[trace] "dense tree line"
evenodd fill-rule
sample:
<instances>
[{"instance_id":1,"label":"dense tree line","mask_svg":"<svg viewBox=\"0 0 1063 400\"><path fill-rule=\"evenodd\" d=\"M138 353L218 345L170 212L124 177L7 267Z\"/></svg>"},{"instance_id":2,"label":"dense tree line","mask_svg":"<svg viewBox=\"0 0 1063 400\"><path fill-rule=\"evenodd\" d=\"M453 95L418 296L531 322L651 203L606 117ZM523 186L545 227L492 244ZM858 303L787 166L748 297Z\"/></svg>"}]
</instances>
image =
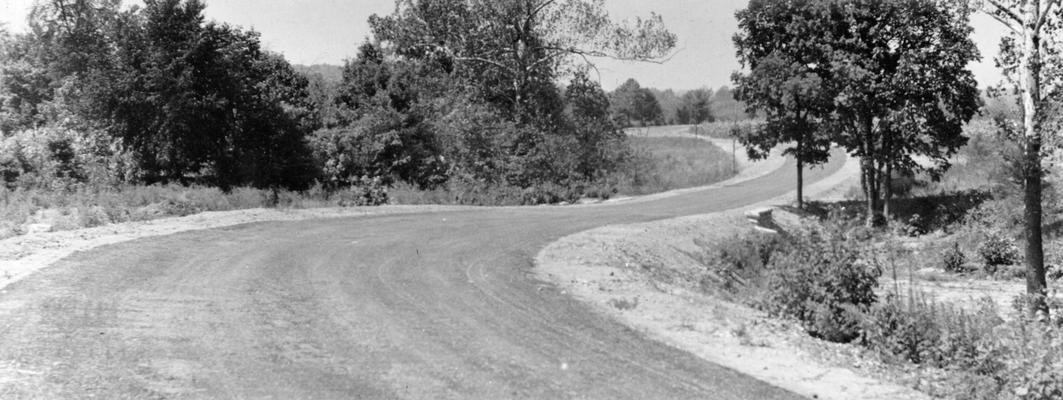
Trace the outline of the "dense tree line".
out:
<instances>
[{"instance_id":1,"label":"dense tree line","mask_svg":"<svg viewBox=\"0 0 1063 400\"><path fill-rule=\"evenodd\" d=\"M657 15L627 23L610 20L601 0L397 0L395 13L369 19L373 34L345 64L338 82L310 69L300 73L281 56L263 50L257 33L204 19L201 0L146 0L143 6L123 8L119 0L47 0L32 8L29 33L3 36L0 57L0 129L5 137L44 130L57 149L41 151L52 160L70 151L110 172L111 181L143 183L203 183L225 188L241 185L302 189L316 181L334 189L371 182L386 184L405 182L425 189L457 184L480 189L498 186L526 189L547 185L566 187L592 185L624 160L627 145L609 112L609 96L585 74L587 56L646 61L666 56L676 41ZM30 173L20 146L10 146L0 158L9 187Z\"/></svg>"}]
</instances>

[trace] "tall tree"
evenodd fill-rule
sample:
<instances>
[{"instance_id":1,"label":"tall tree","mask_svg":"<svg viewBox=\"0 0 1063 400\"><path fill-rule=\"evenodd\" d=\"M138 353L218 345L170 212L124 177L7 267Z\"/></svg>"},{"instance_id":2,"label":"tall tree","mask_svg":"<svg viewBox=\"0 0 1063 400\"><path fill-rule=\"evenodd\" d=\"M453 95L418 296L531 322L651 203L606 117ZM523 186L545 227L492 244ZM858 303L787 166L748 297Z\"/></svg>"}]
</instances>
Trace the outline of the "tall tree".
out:
<instances>
[{"instance_id":1,"label":"tall tree","mask_svg":"<svg viewBox=\"0 0 1063 400\"><path fill-rule=\"evenodd\" d=\"M766 57L758 59L746 57L749 53L749 49L742 47L749 42L738 41L740 61L752 71L746 75L737 73L733 77L737 84L736 97L745 102L750 110L764 114L767 119L755 129L739 139L747 149L749 156L755 159L765 158L776 146L788 144L783 154L791 155L796 159L797 181L796 205L800 209L804 206L803 185L803 172L806 164L819 164L828 161L831 143L830 133L823 129L822 116L829 112L832 100L826 93L821 78L809 70L808 66L786 54L787 46L780 46Z\"/></svg>"},{"instance_id":2,"label":"tall tree","mask_svg":"<svg viewBox=\"0 0 1063 400\"><path fill-rule=\"evenodd\" d=\"M1060 90L1063 86L1063 65L1060 61L1058 46L1061 42L1059 35L1062 11L1059 0L985 0L981 6L982 10L1008 28L1008 35L1003 38L997 63L1003 70L1007 78L1018 93L1021 107L1023 156L1021 169L1024 192L1026 249L1025 254L1028 303L1028 314L1047 319L1049 311L1047 303L1047 283L1045 274L1042 225L1043 221L1042 199L1044 168L1042 164L1045 155L1044 134L1047 127L1057 127L1060 121L1051 110L1059 106Z\"/></svg>"},{"instance_id":3,"label":"tall tree","mask_svg":"<svg viewBox=\"0 0 1063 400\"><path fill-rule=\"evenodd\" d=\"M393 44L399 54L409 57L432 60L469 77L470 81L479 83L483 96L490 102L503 105L513 121L527 123L540 117L541 105L536 102L551 101L548 94L555 91L553 78L562 67L594 57L609 57L618 59L648 61L663 59L675 45L676 36L666 30L660 17L652 14L649 19L637 19L632 23L613 21L605 10L603 0L398 0L395 14L384 17L373 16L370 21L377 39ZM539 98L547 93L548 99Z\"/></svg>"},{"instance_id":4,"label":"tall tree","mask_svg":"<svg viewBox=\"0 0 1063 400\"><path fill-rule=\"evenodd\" d=\"M818 76L821 88L832 101L828 112L822 111L820 124L831 133L830 137L861 159L862 183L866 199L868 225L882 225L887 219L892 171L898 170L926 170L934 174L948 167L948 157L966 142L961 126L977 112L978 100L976 84L967 64L978 58L977 50L969 37L971 29L968 20L971 9L963 2L908 0L841 0L821 1L801 0L786 2L753 0L748 8L739 12L740 32L736 40L747 59L763 59L783 50L782 59L804 67L791 70L797 73L807 72ZM915 163L914 156L925 156L933 162L928 166Z\"/></svg>"},{"instance_id":5,"label":"tall tree","mask_svg":"<svg viewBox=\"0 0 1063 400\"><path fill-rule=\"evenodd\" d=\"M197 0L152 0L142 9L134 8L124 12L116 23L113 68L94 75L86 91L90 95L92 107L86 115L125 144L138 160L142 180L146 182L202 182L227 188L239 184L301 187L308 183L306 150L303 136L315 126L306 92L307 83L284 59L261 50L257 33L205 21L203 14L204 4Z\"/></svg>"},{"instance_id":6,"label":"tall tree","mask_svg":"<svg viewBox=\"0 0 1063 400\"><path fill-rule=\"evenodd\" d=\"M624 127L631 126L637 122L640 126L655 125L663 119L662 109L656 98L650 90L642 87L635 79L630 78L609 95L612 110L615 116Z\"/></svg>"},{"instance_id":7,"label":"tall tree","mask_svg":"<svg viewBox=\"0 0 1063 400\"><path fill-rule=\"evenodd\" d=\"M598 83L590 79L585 72L579 72L565 89L566 113L572 123L579 150L576 155L578 171L584 179L591 180L598 178L597 174L613 169L618 158L615 154L621 146L626 136L614 125L609 112L609 99Z\"/></svg>"},{"instance_id":8,"label":"tall tree","mask_svg":"<svg viewBox=\"0 0 1063 400\"><path fill-rule=\"evenodd\" d=\"M119 0L45 0L34 3L28 18L29 31L5 41L0 59L0 132L26 128L72 117L81 106L80 96L90 75L97 71L109 68L110 40L120 5Z\"/></svg>"},{"instance_id":9,"label":"tall tree","mask_svg":"<svg viewBox=\"0 0 1063 400\"><path fill-rule=\"evenodd\" d=\"M705 122L711 122L715 119L712 109L712 90L705 88L701 88L689 91L683 94L679 108L677 112L677 122L681 124L699 124Z\"/></svg>"}]
</instances>

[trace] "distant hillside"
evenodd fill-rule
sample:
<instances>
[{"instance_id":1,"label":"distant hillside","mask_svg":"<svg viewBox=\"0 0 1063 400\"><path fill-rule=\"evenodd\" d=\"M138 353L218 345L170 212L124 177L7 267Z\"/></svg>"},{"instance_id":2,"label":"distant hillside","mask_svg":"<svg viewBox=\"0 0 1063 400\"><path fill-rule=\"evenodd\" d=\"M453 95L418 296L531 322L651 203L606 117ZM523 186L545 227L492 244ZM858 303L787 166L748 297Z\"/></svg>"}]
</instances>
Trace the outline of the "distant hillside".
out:
<instances>
[{"instance_id":1,"label":"distant hillside","mask_svg":"<svg viewBox=\"0 0 1063 400\"><path fill-rule=\"evenodd\" d=\"M308 66L297 64L293 66L296 71L308 75L320 75L326 82L335 83L342 81L342 73L343 67L341 66L326 64L316 64Z\"/></svg>"}]
</instances>

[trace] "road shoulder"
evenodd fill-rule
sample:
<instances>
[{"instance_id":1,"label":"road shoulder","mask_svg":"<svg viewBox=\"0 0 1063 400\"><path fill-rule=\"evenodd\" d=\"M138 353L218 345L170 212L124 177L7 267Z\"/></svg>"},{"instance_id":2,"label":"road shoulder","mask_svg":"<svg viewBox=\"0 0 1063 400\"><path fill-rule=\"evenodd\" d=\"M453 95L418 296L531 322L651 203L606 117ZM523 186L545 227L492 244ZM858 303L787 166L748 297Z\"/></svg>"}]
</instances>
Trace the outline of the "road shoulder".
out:
<instances>
[{"instance_id":1,"label":"road shoulder","mask_svg":"<svg viewBox=\"0 0 1063 400\"><path fill-rule=\"evenodd\" d=\"M807 397L827 399L922 399L927 397L917 391L867 376L872 374L823 361L816 351L852 352L848 346L815 343L795 325L775 321L752 309L699 293L697 289L700 265L695 258L701 243L716 241L751 228L742 215L747 209L787 202L790 195L736 210L639 224L608 226L568 236L549 245L536 256L536 274L539 279L556 284L559 289L651 338L689 352L716 364L722 365ZM836 197L852 184L859 167L851 158L840 171L805 189L814 198Z\"/></svg>"}]
</instances>

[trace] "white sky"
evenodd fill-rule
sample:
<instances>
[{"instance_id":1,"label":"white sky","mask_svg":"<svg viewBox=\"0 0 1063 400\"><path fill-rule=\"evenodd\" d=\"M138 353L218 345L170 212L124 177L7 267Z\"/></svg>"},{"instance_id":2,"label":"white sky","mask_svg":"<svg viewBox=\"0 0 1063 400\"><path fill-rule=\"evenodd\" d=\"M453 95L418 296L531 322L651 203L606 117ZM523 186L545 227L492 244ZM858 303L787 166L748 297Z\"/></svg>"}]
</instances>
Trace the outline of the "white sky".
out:
<instances>
[{"instance_id":1,"label":"white sky","mask_svg":"<svg viewBox=\"0 0 1063 400\"><path fill-rule=\"evenodd\" d=\"M733 13L747 4L748 0L605 0L613 18L628 18L647 15L652 11L661 14L667 26L679 36L678 53L668 62L662 65L603 60L598 63L602 85L608 90L616 87L628 78L633 77L645 87L670 88L684 90L706 86L714 88L730 84L730 73L739 68L731 39L737 28ZM371 14L389 14L394 8L394 0L205 0L207 17L260 31L264 45L271 50L283 53L292 63L305 64L325 63L338 65L354 54L357 45L369 35L367 20ZM1003 29L997 22L983 15L974 17L975 39L984 60L971 66L982 87L997 83L1001 76L992 63ZM9 30L17 32L25 29L25 17L33 0L0 0L0 23L6 24ZM137 0L125 2L140 4Z\"/></svg>"}]
</instances>

